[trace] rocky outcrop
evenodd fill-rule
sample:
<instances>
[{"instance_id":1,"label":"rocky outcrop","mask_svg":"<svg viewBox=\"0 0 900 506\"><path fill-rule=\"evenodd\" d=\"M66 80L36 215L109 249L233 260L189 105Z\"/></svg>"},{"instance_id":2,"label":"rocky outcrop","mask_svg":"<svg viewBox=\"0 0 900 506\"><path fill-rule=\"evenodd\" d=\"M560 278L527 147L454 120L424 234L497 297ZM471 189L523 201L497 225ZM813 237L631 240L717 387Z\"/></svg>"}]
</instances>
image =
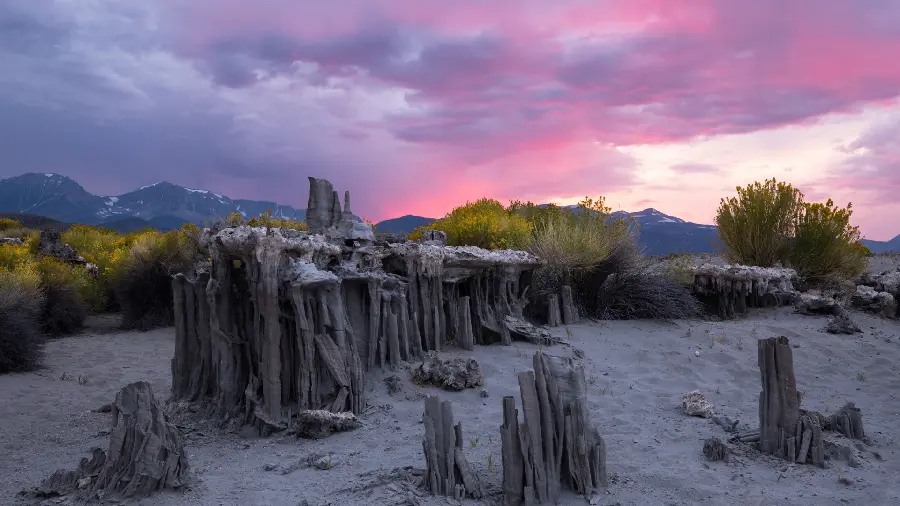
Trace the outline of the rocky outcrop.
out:
<instances>
[{"instance_id":1,"label":"rocky outcrop","mask_svg":"<svg viewBox=\"0 0 900 506\"><path fill-rule=\"evenodd\" d=\"M295 415L304 409L360 413L364 405L364 373L375 368L392 368L453 345L473 346L513 340L506 318L521 319L532 271L542 263L535 257L522 251L491 251L473 247L452 247L422 243L376 243L366 239L372 230L365 222L349 226L349 196L342 212L329 182L310 178L309 233L291 230L243 227L204 230L202 240L212 259L211 269L174 277L173 283L176 320L176 351L173 361L173 399L188 402L208 401L212 415L257 424L261 430L276 430L290 426Z\"/></svg>"},{"instance_id":2,"label":"rocky outcrop","mask_svg":"<svg viewBox=\"0 0 900 506\"><path fill-rule=\"evenodd\" d=\"M881 316L886 317L890 317L895 315L897 311L897 303L894 297L891 293L884 291L878 291L874 288L859 284L850 299L851 305L855 308Z\"/></svg>"},{"instance_id":3,"label":"rocky outcrop","mask_svg":"<svg viewBox=\"0 0 900 506\"><path fill-rule=\"evenodd\" d=\"M482 499L481 486L466 457L463 443L464 442L461 423L454 424L452 406L449 401L441 401L439 397L434 396L426 398L423 419L425 430L425 437L423 441L423 447L426 463L424 486L434 495L448 496L460 500L467 498Z\"/></svg>"},{"instance_id":4,"label":"rocky outcrop","mask_svg":"<svg viewBox=\"0 0 900 506\"><path fill-rule=\"evenodd\" d=\"M846 312L842 312L828 319L825 329L825 332L832 334L843 334L850 335L863 332L862 330L856 322Z\"/></svg>"},{"instance_id":5,"label":"rocky outcrop","mask_svg":"<svg viewBox=\"0 0 900 506\"><path fill-rule=\"evenodd\" d=\"M357 221L354 217L350 207L350 192L346 191L344 197L344 205L342 211L338 193L327 180L309 177L310 188L306 219L309 232L315 234L324 234L332 238L372 243L375 239L371 225Z\"/></svg>"},{"instance_id":6,"label":"rocky outcrop","mask_svg":"<svg viewBox=\"0 0 900 506\"><path fill-rule=\"evenodd\" d=\"M85 500L101 498L107 500L120 500L132 498L145 498L160 490L181 488L186 482L188 471L187 459L179 429L169 421L163 406L155 397L149 384L145 382L136 382L123 387L117 394L110 408L112 423L108 450L93 449L91 458L83 458L75 471L58 470L28 495L37 497L72 496Z\"/></svg>"},{"instance_id":7,"label":"rocky outcrop","mask_svg":"<svg viewBox=\"0 0 900 506\"><path fill-rule=\"evenodd\" d=\"M843 313L843 308L838 299L833 296L824 294L819 292L808 292L800 295L797 299L795 307L797 313L808 315L837 315Z\"/></svg>"},{"instance_id":8,"label":"rocky outcrop","mask_svg":"<svg viewBox=\"0 0 900 506\"><path fill-rule=\"evenodd\" d=\"M76 265L82 265L90 273L95 277L99 274L97 266L88 262L85 258L79 255L76 250L67 244L62 242L61 232L57 230L41 230L39 235L38 250L37 254L53 257L63 262Z\"/></svg>"},{"instance_id":9,"label":"rocky outcrop","mask_svg":"<svg viewBox=\"0 0 900 506\"><path fill-rule=\"evenodd\" d=\"M521 372L518 376L521 396L523 420L520 424L514 396L508 396L503 399L503 423L500 427L503 471L503 493L505 505L536 504L554 504L559 501L561 486L590 499L593 493L607 486L606 445L598 430L591 422L586 396L586 386L583 367L569 358L550 356L538 351L533 358L534 371Z\"/></svg>"},{"instance_id":10,"label":"rocky outcrop","mask_svg":"<svg viewBox=\"0 0 900 506\"><path fill-rule=\"evenodd\" d=\"M897 302L900 298L900 269L896 270L877 273L865 273L857 282L857 284L872 288L877 293L885 293L890 295L894 298L893 313L885 315L900 318L900 306Z\"/></svg>"},{"instance_id":11,"label":"rocky outcrop","mask_svg":"<svg viewBox=\"0 0 900 506\"><path fill-rule=\"evenodd\" d=\"M711 311L728 320L746 312L749 307L772 307L792 304L798 295L793 285L798 275L794 269L777 267L767 268L738 265L719 265L708 263L692 268L694 277L693 292Z\"/></svg>"},{"instance_id":12,"label":"rocky outcrop","mask_svg":"<svg viewBox=\"0 0 900 506\"><path fill-rule=\"evenodd\" d=\"M801 398L796 385L791 347L787 337L780 337L758 340L758 361L762 383L762 389L759 399L759 413L760 423L759 438L761 451L792 462L805 463L808 459L813 465L824 467L825 456L822 435L823 428L818 418L801 412L800 407Z\"/></svg>"},{"instance_id":13,"label":"rocky outcrop","mask_svg":"<svg viewBox=\"0 0 900 506\"><path fill-rule=\"evenodd\" d=\"M411 371L412 379L416 384L434 386L451 391L459 391L469 388L475 388L483 385L484 379L478 362L473 359L454 358L445 360L435 354L431 353L425 360Z\"/></svg>"}]
</instances>

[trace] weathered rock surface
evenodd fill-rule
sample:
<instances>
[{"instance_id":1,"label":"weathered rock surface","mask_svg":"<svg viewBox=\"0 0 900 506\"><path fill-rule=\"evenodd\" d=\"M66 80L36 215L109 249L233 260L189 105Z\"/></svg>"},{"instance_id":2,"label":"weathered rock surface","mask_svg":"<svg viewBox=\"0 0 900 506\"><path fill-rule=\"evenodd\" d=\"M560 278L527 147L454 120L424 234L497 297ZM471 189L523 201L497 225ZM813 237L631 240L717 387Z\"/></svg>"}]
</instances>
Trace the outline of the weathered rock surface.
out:
<instances>
[{"instance_id":1,"label":"weathered rock surface","mask_svg":"<svg viewBox=\"0 0 900 506\"><path fill-rule=\"evenodd\" d=\"M294 428L294 432L298 437L308 439L320 439L334 433L347 431L355 429L361 426L360 420L351 412L336 413L324 410L305 410L298 413Z\"/></svg>"},{"instance_id":2,"label":"weathered rock surface","mask_svg":"<svg viewBox=\"0 0 900 506\"><path fill-rule=\"evenodd\" d=\"M793 365L792 350L787 337L778 337L758 340L758 360L762 383L762 389L759 399L759 412L760 422L759 439L761 451L792 462L805 463L808 458L813 465L824 467L825 456L822 435L823 428L819 418L800 411L801 397L797 389Z\"/></svg>"},{"instance_id":3,"label":"weathered rock surface","mask_svg":"<svg viewBox=\"0 0 900 506\"><path fill-rule=\"evenodd\" d=\"M423 441L423 447L426 463L425 488L435 495L442 495L461 500L466 498L481 499L482 495L481 486L476 474L472 470L465 455L461 423L454 424L452 406L449 401L442 402L438 396L426 398L423 420L425 428L425 437Z\"/></svg>"},{"instance_id":4,"label":"weathered rock surface","mask_svg":"<svg viewBox=\"0 0 900 506\"><path fill-rule=\"evenodd\" d=\"M88 262L85 258L77 254L76 250L67 244L63 243L61 237L61 232L57 230L40 230L38 246L38 255L44 255L53 257L63 262L71 264L84 266L87 271L95 277L99 274L97 266Z\"/></svg>"},{"instance_id":5,"label":"weathered rock surface","mask_svg":"<svg viewBox=\"0 0 900 506\"><path fill-rule=\"evenodd\" d=\"M815 292L810 292L801 294L795 305L796 312L808 315L837 315L842 313L843 309L838 300L831 296Z\"/></svg>"},{"instance_id":6,"label":"weathered rock surface","mask_svg":"<svg viewBox=\"0 0 900 506\"><path fill-rule=\"evenodd\" d=\"M714 415L713 405L705 399L702 393L698 389L690 392L683 394L682 401L682 408L687 415L705 418L709 418Z\"/></svg>"},{"instance_id":7,"label":"weathered rock surface","mask_svg":"<svg viewBox=\"0 0 900 506\"><path fill-rule=\"evenodd\" d=\"M725 443L718 438L714 437L705 440L702 452L707 459L712 462L717 461L723 461L727 462L729 459L729 450Z\"/></svg>"},{"instance_id":8,"label":"weathered rock surface","mask_svg":"<svg viewBox=\"0 0 900 506\"><path fill-rule=\"evenodd\" d=\"M825 332L832 334L843 334L850 335L863 332L860 328L847 312L843 312L830 318L829 318L825 328Z\"/></svg>"},{"instance_id":9,"label":"weathered rock surface","mask_svg":"<svg viewBox=\"0 0 900 506\"><path fill-rule=\"evenodd\" d=\"M854 293L851 297L851 305L855 308L881 316L888 317L894 316L897 310L897 302L892 294L884 291L880 292L874 288L863 285L858 285Z\"/></svg>"},{"instance_id":10,"label":"weathered rock surface","mask_svg":"<svg viewBox=\"0 0 900 506\"><path fill-rule=\"evenodd\" d=\"M593 493L607 485L606 459L606 446L596 427L592 425L587 405L584 369L570 358L556 357L537 352L534 356L534 371L518 373L524 421L520 424L514 397L508 396L503 399L503 423L501 430L504 505L534 504L554 504L558 502L561 486L590 499Z\"/></svg>"},{"instance_id":11,"label":"weathered rock surface","mask_svg":"<svg viewBox=\"0 0 900 506\"><path fill-rule=\"evenodd\" d=\"M427 357L416 367L411 371L412 379L415 383L423 385L432 385L449 391L459 391L469 388L475 388L483 385L484 379L477 361L473 359L454 358L445 360L433 353Z\"/></svg>"},{"instance_id":12,"label":"weathered rock surface","mask_svg":"<svg viewBox=\"0 0 900 506\"><path fill-rule=\"evenodd\" d=\"M84 458L75 471L58 470L30 494L36 497L66 496L72 494L81 499L114 499L145 498L162 489L176 489L185 484L188 468L187 460L178 428L168 420L163 407L155 397L149 383L137 382L128 385L119 391L111 408L112 425L108 450L94 448L91 458Z\"/></svg>"},{"instance_id":13,"label":"weathered rock surface","mask_svg":"<svg viewBox=\"0 0 900 506\"><path fill-rule=\"evenodd\" d=\"M311 178L308 224L311 233L246 226L203 230L202 243L210 250L211 266L188 275L177 275L173 281L176 321L176 351L172 365L172 400L211 405L210 414L223 419L256 424L261 431L282 430L292 425L293 415L304 410L360 413L364 405L364 372L378 368L395 368L455 344L462 347L512 341L506 317L522 318L532 271L542 264L535 256L523 251L490 251L475 247L448 247L433 243L374 243L361 229L365 224L350 225L349 195L342 211L336 194L328 181Z\"/></svg>"},{"instance_id":14,"label":"weathered rock surface","mask_svg":"<svg viewBox=\"0 0 900 506\"><path fill-rule=\"evenodd\" d=\"M794 287L797 276L796 270L785 268L767 268L738 265L719 265L708 263L692 268L694 279L693 290L699 299L723 319L729 319L746 312L749 307L772 307L792 304L798 295Z\"/></svg>"}]
</instances>

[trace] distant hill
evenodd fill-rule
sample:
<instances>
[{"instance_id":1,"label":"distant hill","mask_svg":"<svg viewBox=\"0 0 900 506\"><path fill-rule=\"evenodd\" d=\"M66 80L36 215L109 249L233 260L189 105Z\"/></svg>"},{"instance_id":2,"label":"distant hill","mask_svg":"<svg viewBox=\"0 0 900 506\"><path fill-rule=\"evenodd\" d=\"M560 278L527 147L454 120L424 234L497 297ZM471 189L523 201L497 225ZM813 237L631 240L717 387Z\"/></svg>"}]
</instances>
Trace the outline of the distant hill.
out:
<instances>
[{"instance_id":1,"label":"distant hill","mask_svg":"<svg viewBox=\"0 0 900 506\"><path fill-rule=\"evenodd\" d=\"M900 253L900 235L899 235L888 241L876 241L864 239L861 242L869 248L874 253Z\"/></svg>"},{"instance_id":2,"label":"distant hill","mask_svg":"<svg viewBox=\"0 0 900 506\"><path fill-rule=\"evenodd\" d=\"M33 229L42 230L46 229L48 230L53 229L64 230L68 228L71 224L61 222L47 217L28 213L8 212L0 212L0 218L12 219L18 221L23 227Z\"/></svg>"},{"instance_id":3,"label":"distant hill","mask_svg":"<svg viewBox=\"0 0 900 506\"><path fill-rule=\"evenodd\" d=\"M427 225L434 221L435 219L412 215L406 215L400 217L382 221L376 224L375 227L378 232L411 233L416 227Z\"/></svg>"}]
</instances>

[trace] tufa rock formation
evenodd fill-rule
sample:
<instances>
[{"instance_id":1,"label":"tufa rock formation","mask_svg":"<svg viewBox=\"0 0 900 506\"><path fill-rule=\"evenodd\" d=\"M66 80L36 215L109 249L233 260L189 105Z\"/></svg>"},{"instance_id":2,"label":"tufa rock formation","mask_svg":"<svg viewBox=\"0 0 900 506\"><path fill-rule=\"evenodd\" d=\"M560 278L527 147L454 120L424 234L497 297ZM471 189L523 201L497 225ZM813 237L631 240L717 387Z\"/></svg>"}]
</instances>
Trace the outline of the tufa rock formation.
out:
<instances>
[{"instance_id":1,"label":"tufa rock formation","mask_svg":"<svg viewBox=\"0 0 900 506\"><path fill-rule=\"evenodd\" d=\"M722 461L728 462L730 453L726 444L718 438L714 437L705 440L702 452L705 457L711 462Z\"/></svg>"},{"instance_id":2,"label":"tufa rock formation","mask_svg":"<svg viewBox=\"0 0 900 506\"><path fill-rule=\"evenodd\" d=\"M816 417L800 416L800 395L796 387L791 347L786 337L778 337L758 340L758 362L761 376L762 388L759 399L760 437L760 450L764 453L774 455L789 461L803 463L809 458L814 465L824 467L824 448L821 425Z\"/></svg>"},{"instance_id":3,"label":"tufa rock formation","mask_svg":"<svg viewBox=\"0 0 900 506\"><path fill-rule=\"evenodd\" d=\"M534 356L534 371L518 373L524 421L520 424L514 398L510 396L503 398L503 424L500 429L502 450L504 504L512 506L523 504L549 504L558 502L561 484L570 490L590 499L594 491L607 485L605 442L591 422L587 406L586 387L583 367L575 364L571 358L556 357L537 352Z\"/></svg>"},{"instance_id":4,"label":"tufa rock formation","mask_svg":"<svg viewBox=\"0 0 900 506\"><path fill-rule=\"evenodd\" d=\"M61 233L59 230L40 230L37 255L40 256L44 255L53 257L65 263L83 266L94 278L100 274L97 266L89 262L83 257L77 254L76 250L67 244L62 242Z\"/></svg>"},{"instance_id":5,"label":"tufa rock formation","mask_svg":"<svg viewBox=\"0 0 900 506\"><path fill-rule=\"evenodd\" d=\"M851 305L855 308L884 317L891 317L896 315L897 311L897 304L895 298L891 293L883 291L880 292L870 286L858 285L850 299Z\"/></svg>"},{"instance_id":6,"label":"tufa rock formation","mask_svg":"<svg viewBox=\"0 0 900 506\"><path fill-rule=\"evenodd\" d=\"M469 388L475 388L484 385L484 379L478 362L473 359L454 358L442 359L435 353L429 353L425 360L411 371L412 380L415 384L436 386L442 389L452 391L459 391Z\"/></svg>"},{"instance_id":7,"label":"tufa rock formation","mask_svg":"<svg viewBox=\"0 0 900 506\"><path fill-rule=\"evenodd\" d=\"M851 335L857 333L862 333L862 329L858 325L845 311L829 318L824 331L831 334L842 334Z\"/></svg>"},{"instance_id":8,"label":"tufa rock formation","mask_svg":"<svg viewBox=\"0 0 900 506\"><path fill-rule=\"evenodd\" d=\"M173 279L176 326L176 351L172 363L172 399L178 401L207 404L208 413L222 419L256 424L262 432L287 429L298 412L305 410L360 413L364 406L364 372L377 368L395 367L452 345L466 348L497 342L507 344L522 334L509 330L521 326L532 271L542 263L533 255L519 251L491 251L473 247L448 247L437 244L372 242L371 226L353 220L347 195L343 211L329 182L310 177L310 199L307 214L309 233L292 230L242 227L204 229L202 241L209 251L212 265Z\"/></svg>"},{"instance_id":9,"label":"tufa rock formation","mask_svg":"<svg viewBox=\"0 0 900 506\"><path fill-rule=\"evenodd\" d=\"M694 278L693 291L706 306L723 319L732 319L737 315L746 313L748 307L772 307L793 304L797 294L792 282L798 277L794 269L775 267L771 268L751 267L739 265L726 265L704 264L693 269Z\"/></svg>"},{"instance_id":10,"label":"tufa rock formation","mask_svg":"<svg viewBox=\"0 0 900 506\"><path fill-rule=\"evenodd\" d=\"M426 463L424 486L433 494L453 497L458 500L466 498L481 499L482 495L481 487L466 458L463 443L461 423L453 424L452 404L448 401L441 402L440 397L432 396L426 399L423 420L425 428L425 437L423 441L423 447Z\"/></svg>"},{"instance_id":11,"label":"tufa rock formation","mask_svg":"<svg viewBox=\"0 0 900 506\"><path fill-rule=\"evenodd\" d=\"M145 382L136 382L123 387L117 394L111 409L112 423L108 452L96 447L90 459L84 458L75 471L58 470L31 493L35 497L65 496L73 494L84 499L112 499L145 498L162 489L176 489L184 485L189 468L178 428L168 420L163 407L155 397L149 384Z\"/></svg>"}]
</instances>

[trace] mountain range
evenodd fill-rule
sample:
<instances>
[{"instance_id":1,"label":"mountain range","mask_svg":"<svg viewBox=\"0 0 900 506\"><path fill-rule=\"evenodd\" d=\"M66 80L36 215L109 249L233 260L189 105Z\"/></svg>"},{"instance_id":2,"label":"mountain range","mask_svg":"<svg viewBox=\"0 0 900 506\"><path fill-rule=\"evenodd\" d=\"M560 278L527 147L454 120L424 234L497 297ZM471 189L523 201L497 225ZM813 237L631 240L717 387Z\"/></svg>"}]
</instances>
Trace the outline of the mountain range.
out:
<instances>
[{"instance_id":1,"label":"mountain range","mask_svg":"<svg viewBox=\"0 0 900 506\"><path fill-rule=\"evenodd\" d=\"M73 179L57 174L26 173L22 175L0 180L0 213L24 213L42 216L66 223L78 223L104 226L125 232L151 227L161 230L176 229L186 222L205 225L236 212L246 217L258 216L268 209L277 217L299 220L305 220L306 210L272 202L230 198L210 191L187 188L167 182L158 182L118 196L100 196L91 194ZM640 243L648 255L659 255L685 253L717 253L721 248L716 226L692 223L650 208L637 212L616 211L614 217L633 218L640 226ZM410 232L417 227L432 222L435 218L407 215L376 223L378 232ZM889 241L862 240L874 253L900 252L900 235Z\"/></svg>"}]
</instances>

